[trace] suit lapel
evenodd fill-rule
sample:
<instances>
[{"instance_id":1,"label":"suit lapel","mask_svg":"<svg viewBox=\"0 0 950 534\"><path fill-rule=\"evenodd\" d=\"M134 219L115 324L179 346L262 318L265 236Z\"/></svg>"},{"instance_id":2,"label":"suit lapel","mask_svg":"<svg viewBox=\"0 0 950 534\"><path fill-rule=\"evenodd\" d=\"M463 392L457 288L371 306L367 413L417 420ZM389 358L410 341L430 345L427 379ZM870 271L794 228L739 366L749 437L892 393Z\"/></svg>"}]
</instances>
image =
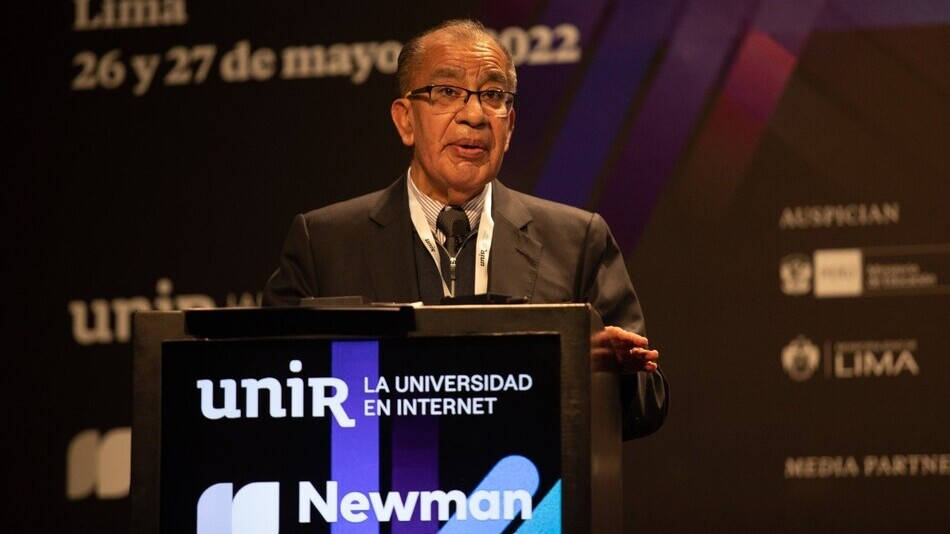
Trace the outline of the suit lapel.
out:
<instances>
[{"instance_id":1,"label":"suit lapel","mask_svg":"<svg viewBox=\"0 0 950 534\"><path fill-rule=\"evenodd\" d=\"M413 248L411 225L408 208L408 194L405 174L404 175L385 190L376 205L371 208L369 216L371 229L364 251L374 290L376 301L410 302L420 300Z\"/></svg>"},{"instance_id":2,"label":"suit lapel","mask_svg":"<svg viewBox=\"0 0 950 534\"><path fill-rule=\"evenodd\" d=\"M528 234L527 228L532 219L529 211L513 192L496 180L493 184L493 209L494 231L490 253L489 292L516 297L526 297L531 301L534 291L543 246Z\"/></svg>"}]
</instances>

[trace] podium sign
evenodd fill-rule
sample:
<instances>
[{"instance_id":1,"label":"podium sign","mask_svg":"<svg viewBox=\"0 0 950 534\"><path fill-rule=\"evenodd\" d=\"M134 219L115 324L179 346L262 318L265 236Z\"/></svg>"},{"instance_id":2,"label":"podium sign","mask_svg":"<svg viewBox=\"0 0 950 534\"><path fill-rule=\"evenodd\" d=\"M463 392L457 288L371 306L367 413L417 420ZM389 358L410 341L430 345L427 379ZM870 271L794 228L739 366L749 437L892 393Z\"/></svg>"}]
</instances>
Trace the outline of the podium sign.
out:
<instances>
[{"instance_id":1,"label":"podium sign","mask_svg":"<svg viewBox=\"0 0 950 534\"><path fill-rule=\"evenodd\" d=\"M237 309L138 313L134 320L134 400L132 453L132 531L142 534L408 533L619 533L622 501L619 392L616 371L591 366L590 335L602 325L587 304L548 305Z\"/></svg>"},{"instance_id":2,"label":"podium sign","mask_svg":"<svg viewBox=\"0 0 950 534\"><path fill-rule=\"evenodd\" d=\"M306 339L175 341L163 343L162 414L171 423L162 427L161 509L162 533L279 532L500 532L508 525L521 525L524 532L540 532L561 521L559 384L560 350L558 335L520 335L328 340Z\"/></svg>"}]
</instances>

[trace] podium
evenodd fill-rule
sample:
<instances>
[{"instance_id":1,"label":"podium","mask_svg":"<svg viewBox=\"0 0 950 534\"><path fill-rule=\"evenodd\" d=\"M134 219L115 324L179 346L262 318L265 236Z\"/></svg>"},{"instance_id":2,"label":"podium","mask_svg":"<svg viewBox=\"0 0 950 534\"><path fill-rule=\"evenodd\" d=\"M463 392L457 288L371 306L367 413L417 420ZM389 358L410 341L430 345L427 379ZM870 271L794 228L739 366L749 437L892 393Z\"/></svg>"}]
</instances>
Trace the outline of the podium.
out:
<instances>
[{"instance_id":1,"label":"podium","mask_svg":"<svg viewBox=\"0 0 950 534\"><path fill-rule=\"evenodd\" d=\"M546 305L305 307L140 312L134 318L132 481L133 532L148 534L195 532L199 534L302 532L519 532L609 533L622 531L622 479L620 399L617 369L591 359L590 335L603 328L599 317L587 304Z\"/></svg>"}]
</instances>

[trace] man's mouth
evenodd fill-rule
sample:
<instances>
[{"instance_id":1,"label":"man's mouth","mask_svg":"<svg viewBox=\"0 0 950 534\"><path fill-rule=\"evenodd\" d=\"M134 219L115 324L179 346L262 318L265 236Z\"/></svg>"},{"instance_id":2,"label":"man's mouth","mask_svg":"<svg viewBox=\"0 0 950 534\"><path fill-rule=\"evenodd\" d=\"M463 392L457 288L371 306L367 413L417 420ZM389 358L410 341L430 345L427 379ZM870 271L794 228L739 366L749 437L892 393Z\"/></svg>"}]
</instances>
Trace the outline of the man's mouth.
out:
<instances>
[{"instance_id":1,"label":"man's mouth","mask_svg":"<svg viewBox=\"0 0 950 534\"><path fill-rule=\"evenodd\" d=\"M468 158L474 158L483 156L487 152L487 148L486 144L476 140L465 139L454 142L450 145L456 153L458 155Z\"/></svg>"}]
</instances>

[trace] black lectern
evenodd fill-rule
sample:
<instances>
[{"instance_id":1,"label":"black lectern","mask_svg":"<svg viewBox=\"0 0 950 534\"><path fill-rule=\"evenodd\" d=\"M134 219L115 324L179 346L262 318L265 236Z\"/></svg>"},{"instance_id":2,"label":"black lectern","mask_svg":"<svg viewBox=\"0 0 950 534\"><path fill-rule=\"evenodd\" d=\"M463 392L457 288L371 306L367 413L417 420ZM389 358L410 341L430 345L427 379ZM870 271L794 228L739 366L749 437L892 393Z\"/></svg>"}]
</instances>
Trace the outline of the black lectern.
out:
<instances>
[{"instance_id":1,"label":"black lectern","mask_svg":"<svg viewBox=\"0 0 950 534\"><path fill-rule=\"evenodd\" d=\"M228 309L138 313L134 320L134 393L132 481L133 532L148 534L194 532L199 534L303 532L464 533L620 532L622 497L619 386L615 368L599 363L592 367L589 336L603 326L588 304L472 306Z\"/></svg>"}]
</instances>

